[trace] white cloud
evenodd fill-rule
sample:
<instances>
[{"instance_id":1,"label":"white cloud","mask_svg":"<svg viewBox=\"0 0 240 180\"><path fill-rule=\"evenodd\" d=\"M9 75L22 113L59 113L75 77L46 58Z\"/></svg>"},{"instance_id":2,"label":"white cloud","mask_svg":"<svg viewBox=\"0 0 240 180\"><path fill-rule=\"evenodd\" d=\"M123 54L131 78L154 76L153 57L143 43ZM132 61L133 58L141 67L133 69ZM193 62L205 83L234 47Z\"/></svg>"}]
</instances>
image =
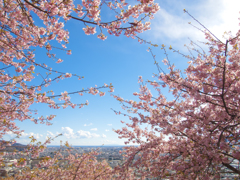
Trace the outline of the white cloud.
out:
<instances>
[{"instance_id":1,"label":"white cloud","mask_svg":"<svg viewBox=\"0 0 240 180\"><path fill-rule=\"evenodd\" d=\"M108 132L110 130L106 129L105 131Z\"/></svg>"},{"instance_id":2,"label":"white cloud","mask_svg":"<svg viewBox=\"0 0 240 180\"><path fill-rule=\"evenodd\" d=\"M106 135L104 134L101 135L103 136L101 137L106 138Z\"/></svg>"},{"instance_id":3,"label":"white cloud","mask_svg":"<svg viewBox=\"0 0 240 180\"><path fill-rule=\"evenodd\" d=\"M37 139L38 139L43 136L43 135L36 133L38 134L36 134L32 132L28 133L22 132L21 135L21 137L26 138L30 138L28 137L32 136Z\"/></svg>"},{"instance_id":4,"label":"white cloud","mask_svg":"<svg viewBox=\"0 0 240 180\"><path fill-rule=\"evenodd\" d=\"M29 144L29 139L17 139L17 143L25 144Z\"/></svg>"},{"instance_id":5,"label":"white cloud","mask_svg":"<svg viewBox=\"0 0 240 180\"><path fill-rule=\"evenodd\" d=\"M15 139L18 141L16 142L28 142L29 144L29 139L30 141L29 137L32 136L37 139L39 140L42 136L43 138L43 135L42 134L30 132L30 133L29 133L24 132L20 133L20 138ZM17 137L17 135L10 131L5 133L7 134L5 135L8 140L8 138L11 139Z\"/></svg>"},{"instance_id":6,"label":"white cloud","mask_svg":"<svg viewBox=\"0 0 240 180\"><path fill-rule=\"evenodd\" d=\"M108 144L112 144L117 142L113 140L112 140L104 140L101 142Z\"/></svg>"},{"instance_id":7,"label":"white cloud","mask_svg":"<svg viewBox=\"0 0 240 180\"><path fill-rule=\"evenodd\" d=\"M91 123L89 124L84 124L84 126L90 126L94 124Z\"/></svg>"},{"instance_id":8,"label":"white cloud","mask_svg":"<svg viewBox=\"0 0 240 180\"><path fill-rule=\"evenodd\" d=\"M16 137L16 134L12 133L14 132L9 131L5 133L7 134L6 135L10 136L11 137Z\"/></svg>"},{"instance_id":9,"label":"white cloud","mask_svg":"<svg viewBox=\"0 0 240 180\"><path fill-rule=\"evenodd\" d=\"M56 135L62 134L63 133L59 133L57 130Z\"/></svg>"},{"instance_id":10,"label":"white cloud","mask_svg":"<svg viewBox=\"0 0 240 180\"><path fill-rule=\"evenodd\" d=\"M51 131L47 131L47 135L54 136L54 133L50 132Z\"/></svg>"},{"instance_id":11,"label":"white cloud","mask_svg":"<svg viewBox=\"0 0 240 180\"><path fill-rule=\"evenodd\" d=\"M100 137L100 135L95 133L90 133L92 132L80 130L75 133L72 131L74 130L69 127L62 127L63 133L63 135L67 138L75 139L90 138L96 138ZM94 128L92 129L96 129L98 128Z\"/></svg>"},{"instance_id":12,"label":"white cloud","mask_svg":"<svg viewBox=\"0 0 240 180\"><path fill-rule=\"evenodd\" d=\"M62 127L63 135L67 137L68 138L75 138L73 131L74 130L69 127Z\"/></svg>"},{"instance_id":13,"label":"white cloud","mask_svg":"<svg viewBox=\"0 0 240 180\"><path fill-rule=\"evenodd\" d=\"M107 124L108 126L112 126L112 124Z\"/></svg>"},{"instance_id":14,"label":"white cloud","mask_svg":"<svg viewBox=\"0 0 240 180\"><path fill-rule=\"evenodd\" d=\"M89 130L96 131L97 131L97 128L93 128Z\"/></svg>"},{"instance_id":15,"label":"white cloud","mask_svg":"<svg viewBox=\"0 0 240 180\"><path fill-rule=\"evenodd\" d=\"M78 130L76 134L77 138L87 138L100 137L100 135L93 133L91 133L88 131L79 130L79 132Z\"/></svg>"},{"instance_id":16,"label":"white cloud","mask_svg":"<svg viewBox=\"0 0 240 180\"><path fill-rule=\"evenodd\" d=\"M182 12L184 8L215 35L220 39L223 40L222 36L224 32L232 30L234 36L239 28L239 22L238 18L240 17L239 13L240 1L238 0L219 0L216 4L216 0L196 1L186 4L181 1L175 0L170 1L163 1L161 6L160 2L161 10L155 15L155 19L152 21L151 30L146 33L147 37L146 38L153 41L159 45L164 44L171 45L176 49L182 48L184 44L189 44L188 38L192 39L194 42L201 41L205 41L205 36L199 31L188 24L189 20L193 24L202 29L204 29L201 26L185 13Z\"/></svg>"}]
</instances>

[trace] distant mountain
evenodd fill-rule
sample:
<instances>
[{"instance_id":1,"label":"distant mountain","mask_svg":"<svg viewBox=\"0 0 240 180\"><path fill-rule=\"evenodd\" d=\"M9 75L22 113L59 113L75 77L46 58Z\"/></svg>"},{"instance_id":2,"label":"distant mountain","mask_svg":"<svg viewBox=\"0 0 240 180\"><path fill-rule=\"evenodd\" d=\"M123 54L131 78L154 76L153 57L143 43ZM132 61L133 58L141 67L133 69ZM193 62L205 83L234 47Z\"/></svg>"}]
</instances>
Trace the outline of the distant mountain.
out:
<instances>
[{"instance_id":1,"label":"distant mountain","mask_svg":"<svg viewBox=\"0 0 240 180\"><path fill-rule=\"evenodd\" d=\"M14 146L27 146L20 143L15 143L11 145ZM8 141L2 140L0 140L0 142L6 142Z\"/></svg>"},{"instance_id":2,"label":"distant mountain","mask_svg":"<svg viewBox=\"0 0 240 180\"><path fill-rule=\"evenodd\" d=\"M11 146L27 146L20 143L15 143Z\"/></svg>"},{"instance_id":3,"label":"distant mountain","mask_svg":"<svg viewBox=\"0 0 240 180\"><path fill-rule=\"evenodd\" d=\"M20 143L15 143L10 146L6 146L7 147L0 151L7 151L11 152L16 150L19 151L23 151L27 146ZM3 142L3 147L5 144L5 141L4 140L0 140L0 142ZM7 142L6 144L7 145Z\"/></svg>"}]
</instances>

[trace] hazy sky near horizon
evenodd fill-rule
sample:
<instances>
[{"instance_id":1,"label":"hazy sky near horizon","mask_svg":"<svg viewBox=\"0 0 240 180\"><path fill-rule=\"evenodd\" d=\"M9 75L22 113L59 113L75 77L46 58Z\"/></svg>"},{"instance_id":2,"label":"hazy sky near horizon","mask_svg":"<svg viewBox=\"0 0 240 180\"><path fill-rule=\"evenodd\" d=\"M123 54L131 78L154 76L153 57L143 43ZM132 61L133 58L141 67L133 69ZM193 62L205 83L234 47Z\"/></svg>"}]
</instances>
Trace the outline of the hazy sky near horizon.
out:
<instances>
[{"instance_id":1,"label":"hazy sky near horizon","mask_svg":"<svg viewBox=\"0 0 240 180\"><path fill-rule=\"evenodd\" d=\"M73 21L69 21L66 26L70 33L70 42L67 48L72 50L72 55L68 56L62 52L56 51L56 54L65 61L60 64L53 64L53 68L62 71L80 75L86 77L80 81L74 78L63 80L58 83L54 83L50 86L57 94L65 91L72 92L80 89L112 83L115 89L114 94L130 100L135 98L132 94L139 91L138 76L142 76L144 80L152 79L152 73L157 73L151 54L146 51L150 45L144 44L139 44L136 39L128 38L124 36L118 37L108 36L107 40L103 41L97 38L97 34L89 36L85 35L79 22ZM19 127L25 130L18 142L25 144L29 143L29 136L33 135L38 140L43 142L47 136L53 137L60 133L64 134L52 142L52 145L60 145L60 140L67 141L72 145L108 145L115 144L124 145L124 139L119 139L113 129L118 129L124 126L119 120L127 121L127 117L116 115L110 108L121 112L121 105L108 93L103 97L89 95L85 95L81 97L77 95L71 96L74 103L83 103L88 99L89 105L81 109L75 109L69 108L57 110L50 109L44 105L34 105L33 108L38 109L40 115L47 115L54 114L58 116L53 120L53 125L49 126L42 124L35 125L32 121L16 122ZM161 43L187 53L187 51L183 44L189 44L189 38L195 42L204 41L204 35L192 26L187 23L190 22L200 28L203 28L197 23L182 10L185 9L203 24L220 39L225 31L232 31L233 36L239 30L240 4L240 0L201 0L197 1L185 0L159 0L160 10L151 22L151 30L138 35L144 39L160 46L152 49L159 63L166 57L160 47ZM169 51L169 57L174 64L181 69L186 68L188 61ZM37 50L36 55L37 60L45 57ZM10 132L6 139L15 137ZM170 98L169 94L166 92L166 96Z\"/></svg>"}]
</instances>

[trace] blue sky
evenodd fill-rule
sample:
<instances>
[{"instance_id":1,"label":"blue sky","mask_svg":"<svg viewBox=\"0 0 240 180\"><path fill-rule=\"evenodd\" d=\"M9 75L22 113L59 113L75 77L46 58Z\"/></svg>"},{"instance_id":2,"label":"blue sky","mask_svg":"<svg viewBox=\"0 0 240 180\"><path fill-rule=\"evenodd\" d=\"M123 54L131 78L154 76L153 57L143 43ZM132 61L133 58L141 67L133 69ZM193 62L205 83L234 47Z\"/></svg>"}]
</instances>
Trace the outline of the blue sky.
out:
<instances>
[{"instance_id":1,"label":"blue sky","mask_svg":"<svg viewBox=\"0 0 240 180\"><path fill-rule=\"evenodd\" d=\"M139 91L138 80L138 76L143 76L143 80L152 79L152 73L156 73L157 71L150 53L147 52L149 45L145 44L139 44L136 39L129 38L122 36L118 37L110 36L104 41L100 40L96 37L98 33L88 36L84 34L81 23L76 21L69 21L66 26L70 33L69 43L67 47L72 50L72 55L68 56L64 51L56 50L55 52L59 58L64 59L63 63L57 64L44 56L40 49L36 51L36 60L44 62L51 67L60 71L67 72L80 75L86 77L80 81L74 78L66 79L57 83L53 83L50 88L58 94L65 91L71 92L90 87L113 83L115 90L113 94L119 95L125 99L134 99L133 93ZM118 139L117 134L111 130L123 127L119 120L127 121L127 118L123 116L118 116L110 109L121 110L120 103L110 96L109 92L103 97L95 96L87 94L83 96L75 95L71 97L74 103L83 103L88 99L89 105L81 109L74 109L70 108L57 110L50 109L45 105L34 105L31 109L38 109L39 116L54 114L58 116L53 120L53 125L49 126L42 124L36 125L29 121L22 122L17 124L20 128L25 130L18 142L25 144L29 142L29 136L33 135L40 141L44 141L46 136L52 137L60 133L64 134L52 142L52 145L59 145L61 139L63 142L67 141L72 145L110 145L114 144L123 145L124 139ZM139 35L143 39L150 41L159 45L164 44L167 46L171 45L174 49L178 49L183 52L187 52L183 44L189 44L189 38L194 41L204 41L204 36L199 31L188 24L189 21L200 27L197 23L192 20L186 13L183 13L183 9L187 10L218 37L222 38L223 32L231 30L234 34L238 31L240 4L240 0L201 0L197 1L183 0L158 0L161 10L155 15L155 19L151 21L151 30ZM187 60L168 51L171 62L175 64L178 68L183 69L187 66ZM160 47L152 49L159 63L165 57ZM6 138L7 139L14 137L10 133ZM171 98L168 92L164 92L167 97Z\"/></svg>"}]
</instances>

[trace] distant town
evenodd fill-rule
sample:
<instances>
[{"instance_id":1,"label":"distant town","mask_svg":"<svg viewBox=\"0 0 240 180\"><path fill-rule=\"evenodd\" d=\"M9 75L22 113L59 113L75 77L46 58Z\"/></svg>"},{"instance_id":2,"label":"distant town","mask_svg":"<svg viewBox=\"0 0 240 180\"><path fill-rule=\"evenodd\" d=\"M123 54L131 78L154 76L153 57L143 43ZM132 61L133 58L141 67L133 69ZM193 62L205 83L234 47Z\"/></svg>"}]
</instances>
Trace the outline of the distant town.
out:
<instances>
[{"instance_id":1,"label":"distant town","mask_svg":"<svg viewBox=\"0 0 240 180\"><path fill-rule=\"evenodd\" d=\"M32 158L30 154L25 156L23 155L18 155L22 153L15 153L18 152L24 152L24 149L28 146L16 143L11 146L6 146L5 149L0 150L0 153L4 153L2 162L4 163L0 167L0 178L8 177L10 176L14 177L15 173L20 173L27 169L32 169L36 168L40 161L44 159L44 157L49 157L53 158L56 153L60 151L64 158L69 155L67 149L70 149L65 146L49 146L40 154L38 158ZM99 151L99 155L97 156L97 160L100 161L106 160L111 168L113 168L123 163L123 156L118 151L122 151L125 146L116 145L114 146L107 146L101 145L103 146L74 146L70 147L72 154L81 154L90 152L93 150ZM14 162L22 158L27 160L26 166L18 168L14 166ZM224 180L227 179L233 179L237 176L231 173L226 173L220 178ZM63 159L60 160L58 165L63 168L67 165L67 161ZM237 161L233 161L231 165L239 169L239 165ZM149 180L156 180L159 178L146 178ZM228 169L223 168L224 171ZM135 158L138 159L137 155Z\"/></svg>"},{"instance_id":2,"label":"distant town","mask_svg":"<svg viewBox=\"0 0 240 180\"><path fill-rule=\"evenodd\" d=\"M29 168L31 169L35 168L44 157L49 157L53 158L55 154L59 151L61 151L62 156L68 156L67 147L63 146L49 146L42 152L41 152L39 157L37 158L33 158L32 159L30 155L24 157L15 152L23 152L24 150L27 146L19 143L16 143L11 146L8 146L4 149L0 150L0 152L5 154L3 157L3 164L0 168L0 177L5 177L14 176L14 173L15 174L25 170L23 169ZM121 154L119 154L120 149L122 151L124 146L106 146L102 145L104 146L75 146L71 147L74 153L83 154L83 153L87 153L93 150L99 151L99 155L97 156L97 160L100 161L106 160L111 168L113 168L119 165L123 162L123 158ZM19 168L14 166L14 161L16 161L20 159L20 158L24 158L28 161L25 167ZM65 163L62 163L63 167Z\"/></svg>"}]
</instances>

